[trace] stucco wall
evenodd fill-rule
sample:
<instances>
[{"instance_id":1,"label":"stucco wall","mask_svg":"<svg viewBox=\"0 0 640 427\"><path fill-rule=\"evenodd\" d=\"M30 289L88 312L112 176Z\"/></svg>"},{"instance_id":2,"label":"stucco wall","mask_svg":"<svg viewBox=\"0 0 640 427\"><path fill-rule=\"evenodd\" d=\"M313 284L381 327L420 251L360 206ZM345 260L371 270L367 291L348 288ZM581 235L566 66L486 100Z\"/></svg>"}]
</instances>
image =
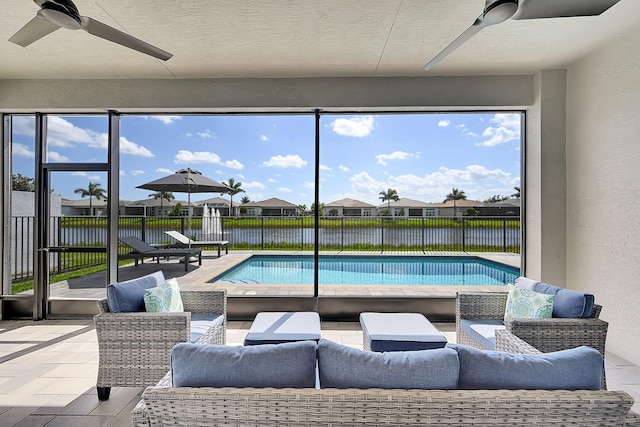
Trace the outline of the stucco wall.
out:
<instances>
[{"instance_id":1,"label":"stucco wall","mask_svg":"<svg viewBox=\"0 0 640 427\"><path fill-rule=\"evenodd\" d=\"M567 276L568 287L588 291L596 295L596 301L603 305L602 318L610 323L606 349L635 363L640 365L640 311L637 306L640 301L640 227L638 219L638 207L640 203L640 100L640 86L637 81L640 71L640 56L637 48L640 43L640 27L622 35L618 39L583 58L568 69L567 92Z\"/></svg>"}]
</instances>

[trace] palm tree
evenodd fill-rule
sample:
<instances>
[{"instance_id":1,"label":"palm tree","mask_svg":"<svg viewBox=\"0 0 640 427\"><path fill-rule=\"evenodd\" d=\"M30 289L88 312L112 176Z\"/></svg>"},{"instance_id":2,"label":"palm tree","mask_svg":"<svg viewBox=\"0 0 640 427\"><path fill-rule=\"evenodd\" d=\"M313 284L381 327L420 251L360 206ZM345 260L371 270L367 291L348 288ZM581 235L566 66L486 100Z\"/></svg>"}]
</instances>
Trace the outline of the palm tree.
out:
<instances>
[{"instance_id":1,"label":"palm tree","mask_svg":"<svg viewBox=\"0 0 640 427\"><path fill-rule=\"evenodd\" d=\"M166 200L170 203L171 201L175 199L175 197L172 192L168 191L157 191L157 192L150 195L149 196L149 197L153 197L155 200L160 199L160 215L163 216L164 214L163 205L163 201Z\"/></svg>"},{"instance_id":2,"label":"palm tree","mask_svg":"<svg viewBox=\"0 0 640 427\"><path fill-rule=\"evenodd\" d=\"M240 182L235 182L234 178L229 178L228 183L223 181L222 183L228 186L231 190L227 191L230 196L231 201L230 206L229 216L233 216L233 197L234 195L244 191L245 190L241 189L242 183Z\"/></svg>"},{"instance_id":3,"label":"palm tree","mask_svg":"<svg viewBox=\"0 0 640 427\"><path fill-rule=\"evenodd\" d=\"M449 193L444 201L445 202L451 200L454 202L454 217L456 217L456 201L459 200L465 200L467 197L464 191L462 190L458 190L457 188L453 188L451 193Z\"/></svg>"},{"instance_id":4,"label":"palm tree","mask_svg":"<svg viewBox=\"0 0 640 427\"><path fill-rule=\"evenodd\" d=\"M385 193L385 191L379 192L380 196L379 198L383 201L381 202L387 201L388 203L388 212L389 216L391 214L390 203L392 201L398 201L399 197L397 191L394 189L389 188Z\"/></svg>"},{"instance_id":5,"label":"palm tree","mask_svg":"<svg viewBox=\"0 0 640 427\"><path fill-rule=\"evenodd\" d=\"M92 199L95 197L97 200L104 199L106 200L105 189L101 188L100 183L95 183L89 182L88 188L84 189L85 188L78 188L73 192L80 195L82 198L89 197L89 215L93 215L92 204Z\"/></svg>"},{"instance_id":6,"label":"palm tree","mask_svg":"<svg viewBox=\"0 0 640 427\"><path fill-rule=\"evenodd\" d=\"M241 200L241 204L246 204L250 203L250 198L246 196L243 196Z\"/></svg>"},{"instance_id":7,"label":"palm tree","mask_svg":"<svg viewBox=\"0 0 640 427\"><path fill-rule=\"evenodd\" d=\"M521 195L521 187L519 186L515 186L514 189L515 191L516 189L516 193L512 194L511 196L516 198L519 199L520 199Z\"/></svg>"}]
</instances>

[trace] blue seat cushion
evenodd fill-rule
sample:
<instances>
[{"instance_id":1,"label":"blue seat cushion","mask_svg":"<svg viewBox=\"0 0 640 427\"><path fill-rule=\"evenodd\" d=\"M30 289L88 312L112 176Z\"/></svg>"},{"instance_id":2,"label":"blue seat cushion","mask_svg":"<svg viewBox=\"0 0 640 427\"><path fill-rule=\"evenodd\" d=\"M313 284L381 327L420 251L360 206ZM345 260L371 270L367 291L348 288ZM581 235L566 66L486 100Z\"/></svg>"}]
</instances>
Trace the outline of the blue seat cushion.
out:
<instances>
[{"instance_id":1,"label":"blue seat cushion","mask_svg":"<svg viewBox=\"0 0 640 427\"><path fill-rule=\"evenodd\" d=\"M212 327L219 326L223 324L224 318L221 314L199 313L191 313L190 336L190 342L194 343L209 329Z\"/></svg>"},{"instance_id":2,"label":"blue seat cushion","mask_svg":"<svg viewBox=\"0 0 640 427\"><path fill-rule=\"evenodd\" d=\"M460 323L460 327L463 332L470 336L484 348L488 350L495 350L495 331L499 329L505 329L504 322L501 320L479 319L462 319Z\"/></svg>"},{"instance_id":3,"label":"blue seat cushion","mask_svg":"<svg viewBox=\"0 0 640 427\"><path fill-rule=\"evenodd\" d=\"M467 346L456 344L450 346L458 352L460 367L460 373L458 385L458 389L523 389L532 390L536 389L553 390L598 390L602 388L604 369L604 360L596 349L584 346L571 349L548 353L534 354L514 354L496 351L481 350Z\"/></svg>"},{"instance_id":4,"label":"blue seat cushion","mask_svg":"<svg viewBox=\"0 0 640 427\"><path fill-rule=\"evenodd\" d=\"M534 281L527 278L519 277L516 281L517 286L545 294L554 295L554 300L552 317L557 318L590 318L592 313L595 302L595 296L589 293L567 289L541 282Z\"/></svg>"},{"instance_id":5,"label":"blue seat cushion","mask_svg":"<svg viewBox=\"0 0 640 427\"><path fill-rule=\"evenodd\" d=\"M381 353L362 350L342 345L326 339L321 339L318 344L318 367L320 388L354 388L365 389L369 388L406 389L453 389L457 388L459 365L456 350L445 348L430 350L390 352Z\"/></svg>"},{"instance_id":6,"label":"blue seat cushion","mask_svg":"<svg viewBox=\"0 0 640 427\"><path fill-rule=\"evenodd\" d=\"M314 388L316 383L316 352L317 344L312 340L279 344L269 344L254 346L233 346L181 343L174 346L171 355L172 378L174 387L235 387Z\"/></svg>"},{"instance_id":7,"label":"blue seat cushion","mask_svg":"<svg viewBox=\"0 0 640 427\"><path fill-rule=\"evenodd\" d=\"M151 274L138 278L113 284L107 285L107 301L111 312L145 312L144 293L145 289L156 287L161 284L165 283L165 279L162 271L158 271Z\"/></svg>"}]
</instances>

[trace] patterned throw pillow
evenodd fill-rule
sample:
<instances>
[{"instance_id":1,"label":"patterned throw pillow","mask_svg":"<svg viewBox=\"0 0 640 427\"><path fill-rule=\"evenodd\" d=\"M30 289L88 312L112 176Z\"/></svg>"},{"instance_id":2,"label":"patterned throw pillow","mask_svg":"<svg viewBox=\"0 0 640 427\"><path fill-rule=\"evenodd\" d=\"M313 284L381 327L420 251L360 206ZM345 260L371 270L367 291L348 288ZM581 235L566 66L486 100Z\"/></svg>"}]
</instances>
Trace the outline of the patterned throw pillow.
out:
<instances>
[{"instance_id":1,"label":"patterned throw pillow","mask_svg":"<svg viewBox=\"0 0 640 427\"><path fill-rule=\"evenodd\" d=\"M184 311L183 303L181 297L180 290L176 279L174 278L168 280L164 283L154 288L144 289L144 298L145 308L147 312L180 312Z\"/></svg>"},{"instance_id":2,"label":"patterned throw pillow","mask_svg":"<svg viewBox=\"0 0 640 427\"><path fill-rule=\"evenodd\" d=\"M509 284L509 289L504 319L517 318L552 318L554 296L536 292Z\"/></svg>"}]
</instances>

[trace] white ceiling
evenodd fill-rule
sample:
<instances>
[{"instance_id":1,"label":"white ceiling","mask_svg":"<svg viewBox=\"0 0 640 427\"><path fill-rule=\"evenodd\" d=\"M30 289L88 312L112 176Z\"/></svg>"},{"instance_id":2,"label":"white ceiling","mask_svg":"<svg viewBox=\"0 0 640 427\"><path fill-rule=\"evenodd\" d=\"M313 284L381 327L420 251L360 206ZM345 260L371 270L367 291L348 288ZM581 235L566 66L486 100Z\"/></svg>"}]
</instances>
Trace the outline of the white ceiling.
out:
<instances>
[{"instance_id":1,"label":"white ceiling","mask_svg":"<svg viewBox=\"0 0 640 427\"><path fill-rule=\"evenodd\" d=\"M623 0L599 17L586 17L509 21L483 30L428 73L423 70L424 64L466 29L483 10L485 0L105 0L74 0L81 14L88 16L133 35L174 54L173 58L165 62L92 36L81 30L59 30L25 48L6 41L37 13L38 7L32 0L0 0L2 5L0 17L0 79L85 79L275 77L364 77L495 74L530 74L542 69L564 68L573 61L640 22L640 0Z\"/></svg>"}]
</instances>

